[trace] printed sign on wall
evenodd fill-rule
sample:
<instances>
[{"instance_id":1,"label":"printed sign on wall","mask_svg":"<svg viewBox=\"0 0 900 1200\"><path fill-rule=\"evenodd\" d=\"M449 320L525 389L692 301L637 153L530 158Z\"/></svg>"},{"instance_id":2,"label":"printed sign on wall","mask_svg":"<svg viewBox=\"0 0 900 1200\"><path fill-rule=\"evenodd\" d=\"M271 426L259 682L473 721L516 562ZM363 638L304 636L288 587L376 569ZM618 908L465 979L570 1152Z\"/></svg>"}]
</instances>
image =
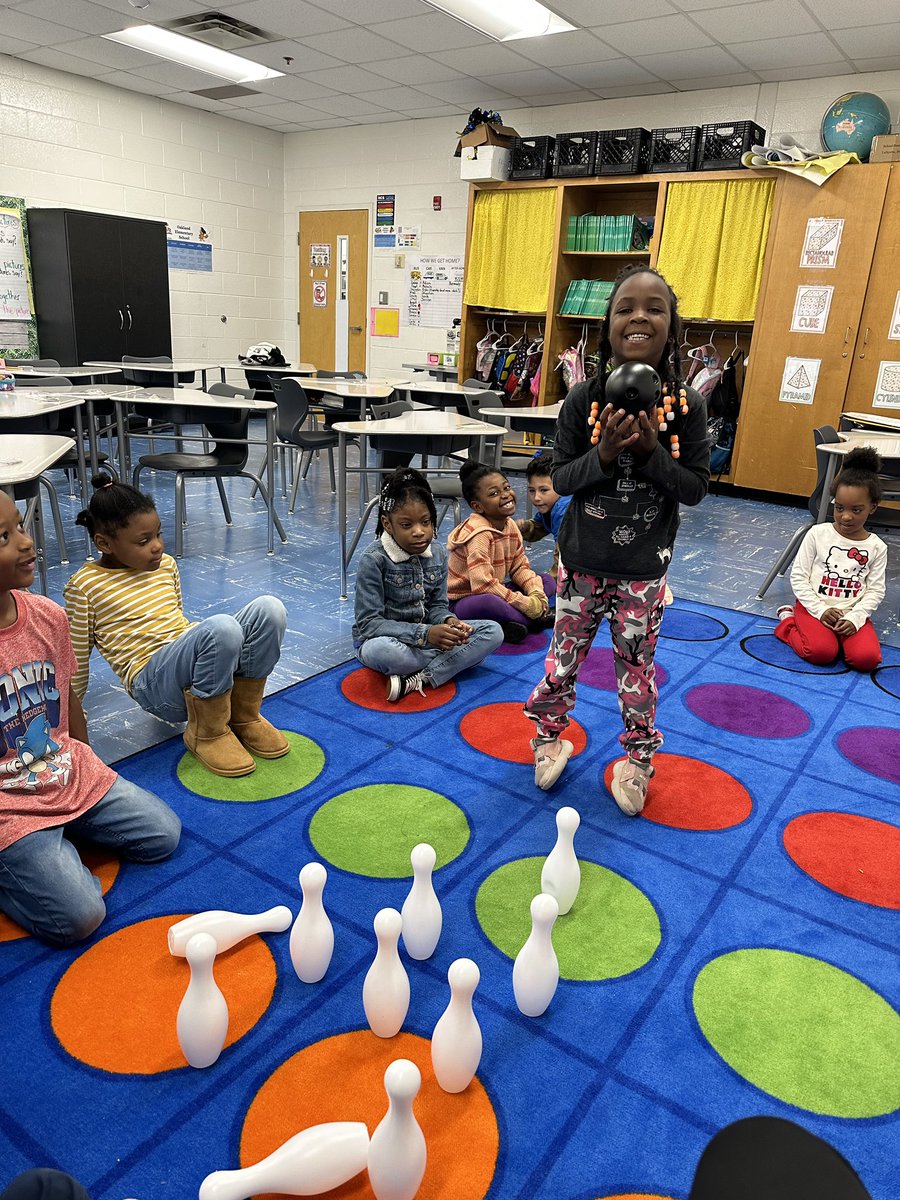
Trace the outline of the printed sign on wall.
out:
<instances>
[{"instance_id":1,"label":"printed sign on wall","mask_svg":"<svg viewBox=\"0 0 900 1200\"><path fill-rule=\"evenodd\" d=\"M800 285L797 291L790 330L796 332L824 333L826 329L834 288L830 286L815 285L809 286Z\"/></svg>"},{"instance_id":2,"label":"printed sign on wall","mask_svg":"<svg viewBox=\"0 0 900 1200\"><path fill-rule=\"evenodd\" d=\"M330 243L311 243L309 247L310 263L310 267L329 267L331 260L331 247Z\"/></svg>"},{"instance_id":3,"label":"printed sign on wall","mask_svg":"<svg viewBox=\"0 0 900 1200\"><path fill-rule=\"evenodd\" d=\"M888 333L888 339L893 340L900 340L900 290L895 297L895 303Z\"/></svg>"},{"instance_id":4,"label":"printed sign on wall","mask_svg":"<svg viewBox=\"0 0 900 1200\"><path fill-rule=\"evenodd\" d=\"M0 213L0 318L4 321L27 321L31 314L32 307L22 223L19 213L11 209L3 209Z\"/></svg>"},{"instance_id":5,"label":"printed sign on wall","mask_svg":"<svg viewBox=\"0 0 900 1200\"><path fill-rule=\"evenodd\" d=\"M183 270L203 272L213 272L213 244L208 230L202 225L191 223L177 223L173 222L166 225L168 266L170 270Z\"/></svg>"},{"instance_id":6,"label":"printed sign on wall","mask_svg":"<svg viewBox=\"0 0 900 1200\"><path fill-rule=\"evenodd\" d=\"M838 251L845 221L840 218L809 218L799 266L811 268L836 268Z\"/></svg>"},{"instance_id":7,"label":"printed sign on wall","mask_svg":"<svg viewBox=\"0 0 900 1200\"><path fill-rule=\"evenodd\" d=\"M812 405L821 363L821 359L787 357L780 390L779 401L788 403Z\"/></svg>"},{"instance_id":8,"label":"printed sign on wall","mask_svg":"<svg viewBox=\"0 0 900 1200\"><path fill-rule=\"evenodd\" d=\"M879 370L873 402L873 408L900 408L900 362L882 361L879 365Z\"/></svg>"},{"instance_id":9,"label":"printed sign on wall","mask_svg":"<svg viewBox=\"0 0 900 1200\"><path fill-rule=\"evenodd\" d=\"M327 307L327 280L314 280L312 289L313 295L312 306L322 308Z\"/></svg>"}]
</instances>

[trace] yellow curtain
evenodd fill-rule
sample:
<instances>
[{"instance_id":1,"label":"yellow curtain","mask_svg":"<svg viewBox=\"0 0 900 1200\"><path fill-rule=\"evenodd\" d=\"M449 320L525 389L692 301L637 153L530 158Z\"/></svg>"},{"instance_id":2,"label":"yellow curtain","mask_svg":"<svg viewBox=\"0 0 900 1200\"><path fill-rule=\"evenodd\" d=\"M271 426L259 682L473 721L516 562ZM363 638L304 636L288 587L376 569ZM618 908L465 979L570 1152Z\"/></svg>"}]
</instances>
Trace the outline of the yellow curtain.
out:
<instances>
[{"instance_id":1,"label":"yellow curtain","mask_svg":"<svg viewBox=\"0 0 900 1200\"><path fill-rule=\"evenodd\" d=\"M553 188L481 191L476 195L464 299L466 304L528 312L540 312L547 309L556 216L557 188Z\"/></svg>"},{"instance_id":2,"label":"yellow curtain","mask_svg":"<svg viewBox=\"0 0 900 1200\"><path fill-rule=\"evenodd\" d=\"M753 321L774 197L774 181L753 179L745 181L674 183L668 186L661 244L657 266L676 292L682 317L726 321Z\"/></svg>"}]
</instances>

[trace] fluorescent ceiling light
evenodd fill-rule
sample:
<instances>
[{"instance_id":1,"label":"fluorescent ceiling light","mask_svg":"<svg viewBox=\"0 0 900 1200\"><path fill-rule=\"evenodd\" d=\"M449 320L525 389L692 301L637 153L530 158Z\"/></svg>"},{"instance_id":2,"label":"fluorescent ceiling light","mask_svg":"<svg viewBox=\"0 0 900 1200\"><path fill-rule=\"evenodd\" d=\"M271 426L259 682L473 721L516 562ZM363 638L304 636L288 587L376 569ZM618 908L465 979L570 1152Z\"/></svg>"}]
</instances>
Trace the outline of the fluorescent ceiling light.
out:
<instances>
[{"instance_id":1,"label":"fluorescent ceiling light","mask_svg":"<svg viewBox=\"0 0 900 1200\"><path fill-rule=\"evenodd\" d=\"M426 0L434 7L472 27L500 41L505 41L542 36L574 30L575 26L562 19L536 0Z\"/></svg>"},{"instance_id":2,"label":"fluorescent ceiling light","mask_svg":"<svg viewBox=\"0 0 900 1200\"><path fill-rule=\"evenodd\" d=\"M236 83L246 83L279 77L284 74L247 59L196 40L152 25L140 25L117 32L103 35L107 39L141 50L160 58Z\"/></svg>"}]
</instances>

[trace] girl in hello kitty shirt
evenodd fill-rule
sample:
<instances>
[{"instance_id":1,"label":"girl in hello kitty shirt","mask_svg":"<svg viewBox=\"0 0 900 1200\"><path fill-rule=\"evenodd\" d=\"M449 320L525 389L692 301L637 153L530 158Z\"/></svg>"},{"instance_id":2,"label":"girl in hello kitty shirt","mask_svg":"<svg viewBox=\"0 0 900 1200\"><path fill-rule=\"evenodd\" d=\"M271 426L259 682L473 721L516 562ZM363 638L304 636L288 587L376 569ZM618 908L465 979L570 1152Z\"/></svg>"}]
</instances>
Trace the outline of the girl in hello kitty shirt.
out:
<instances>
[{"instance_id":1,"label":"girl in hello kitty shirt","mask_svg":"<svg viewBox=\"0 0 900 1200\"><path fill-rule=\"evenodd\" d=\"M885 595L886 544L864 526L880 502L882 492L878 477L881 464L877 451L869 447L857 447L846 455L844 466L832 485L834 524L820 523L812 527L802 542L792 568L791 583L796 599L795 605L779 607L775 636L790 646L802 658L820 666L834 662L841 650L848 666L868 673L881 663L881 650L870 618Z\"/></svg>"}]
</instances>

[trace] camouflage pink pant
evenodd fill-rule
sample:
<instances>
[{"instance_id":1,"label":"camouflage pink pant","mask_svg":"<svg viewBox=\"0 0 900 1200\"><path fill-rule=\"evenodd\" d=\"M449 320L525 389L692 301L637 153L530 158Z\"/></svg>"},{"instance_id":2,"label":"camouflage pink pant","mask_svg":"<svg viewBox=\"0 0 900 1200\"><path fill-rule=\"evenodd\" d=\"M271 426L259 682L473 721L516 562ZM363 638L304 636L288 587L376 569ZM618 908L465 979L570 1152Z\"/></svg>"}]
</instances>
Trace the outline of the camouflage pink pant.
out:
<instances>
[{"instance_id":1,"label":"camouflage pink pant","mask_svg":"<svg viewBox=\"0 0 900 1200\"><path fill-rule=\"evenodd\" d=\"M664 606L665 578L651 581L632 581L602 578L578 572L568 572L560 565L557 592L555 627L545 664L546 674L525 705L525 714L536 722L538 739L553 740L561 735L569 723L568 713L575 704L575 688L579 669L592 644L602 617L609 621L615 660L618 700L625 727L620 739L628 756L647 764L664 740L654 723L657 702L654 657Z\"/></svg>"}]
</instances>

